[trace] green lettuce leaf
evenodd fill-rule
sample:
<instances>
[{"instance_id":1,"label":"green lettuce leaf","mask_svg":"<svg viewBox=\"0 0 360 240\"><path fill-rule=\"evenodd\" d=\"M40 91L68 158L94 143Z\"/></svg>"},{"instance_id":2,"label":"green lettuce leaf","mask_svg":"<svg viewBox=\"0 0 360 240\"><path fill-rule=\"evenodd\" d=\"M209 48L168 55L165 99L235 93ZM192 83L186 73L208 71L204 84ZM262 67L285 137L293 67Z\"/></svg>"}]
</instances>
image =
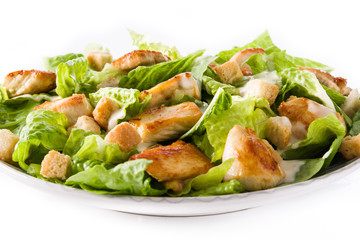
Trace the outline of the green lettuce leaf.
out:
<instances>
[{"instance_id":1,"label":"green lettuce leaf","mask_svg":"<svg viewBox=\"0 0 360 240\"><path fill-rule=\"evenodd\" d=\"M196 58L197 58L203 54L204 50L201 50L186 57L172 61L164 62L150 66L140 66L133 70L129 72L127 76L123 76L120 80L119 87L124 88L131 88L140 90L140 91L149 89L164 81L165 81L181 73L187 72L191 71L192 65Z\"/></svg>"},{"instance_id":2,"label":"green lettuce leaf","mask_svg":"<svg viewBox=\"0 0 360 240\"><path fill-rule=\"evenodd\" d=\"M281 75L284 87L281 89L275 102L276 106L279 106L281 102L287 99L291 95L308 98L315 101L320 103L334 110L335 110L333 102L327 94L325 90L319 82L314 74L310 73L311 72L301 70L297 68L290 68L284 70L279 74Z\"/></svg>"},{"instance_id":3,"label":"green lettuce leaf","mask_svg":"<svg viewBox=\"0 0 360 240\"><path fill-rule=\"evenodd\" d=\"M203 87L207 93L211 95L215 95L219 88L223 89L226 93L227 92L231 94L238 95L240 94L239 90L235 86L228 84L222 83L212 78L207 76L203 76L202 79L202 83Z\"/></svg>"},{"instance_id":4,"label":"green lettuce leaf","mask_svg":"<svg viewBox=\"0 0 360 240\"><path fill-rule=\"evenodd\" d=\"M119 81L123 76L127 75L127 72L123 71L119 68L114 66L111 64L105 64L104 68L100 71L99 72L95 72L93 77L92 81L97 83L98 84L109 79L115 79Z\"/></svg>"},{"instance_id":5,"label":"green lettuce leaf","mask_svg":"<svg viewBox=\"0 0 360 240\"><path fill-rule=\"evenodd\" d=\"M151 183L152 179L146 174L146 167L152 162L145 159L137 159L139 160L130 161L120 164L111 169L107 169L101 165L97 165L84 171L78 173L72 176L66 181L66 185L75 186L79 186L85 190L100 194L117 194L132 195L153 196L162 195L167 191L164 189L157 189L153 188Z\"/></svg>"},{"instance_id":6,"label":"green lettuce leaf","mask_svg":"<svg viewBox=\"0 0 360 240\"><path fill-rule=\"evenodd\" d=\"M62 151L67 139L67 123L65 114L53 111L40 109L42 110L33 111L27 116L25 124L21 130L19 137L19 141L15 149L13 156L13 161L18 162L21 168L27 170L29 163L35 163L40 164L46 154L51 150Z\"/></svg>"},{"instance_id":7,"label":"green lettuce leaf","mask_svg":"<svg viewBox=\"0 0 360 240\"><path fill-rule=\"evenodd\" d=\"M341 141L345 135L346 131L345 126L340 123L340 122L334 114L327 115L328 116L314 120L310 125L308 131L306 139L299 142L293 144L286 148L282 154L281 154L284 159L308 159L317 158L324 155L328 151L330 146L332 145L334 141ZM331 163L327 162L326 161L325 165L327 166Z\"/></svg>"},{"instance_id":8,"label":"green lettuce leaf","mask_svg":"<svg viewBox=\"0 0 360 240\"><path fill-rule=\"evenodd\" d=\"M352 124L353 123L351 128L349 132L350 135L353 136L357 136L360 132L360 108L355 114L352 120Z\"/></svg>"},{"instance_id":9,"label":"green lettuce leaf","mask_svg":"<svg viewBox=\"0 0 360 240\"><path fill-rule=\"evenodd\" d=\"M251 97L243 98L236 96L232 96L232 106L220 115L211 115L204 123L204 124L209 142L215 150L212 162L221 159L224 149L227 136L233 126L238 125L244 127L248 127L255 131L258 137L265 138L267 120L271 117L275 115L270 108L267 99Z\"/></svg>"},{"instance_id":10,"label":"green lettuce leaf","mask_svg":"<svg viewBox=\"0 0 360 240\"><path fill-rule=\"evenodd\" d=\"M70 54L56 56L52 57L48 57L44 59L44 61L45 69L50 71L55 72L57 68L60 63L64 63L70 60L72 60L80 57L84 57L83 54L82 54L68 53Z\"/></svg>"},{"instance_id":11,"label":"green lettuce leaf","mask_svg":"<svg viewBox=\"0 0 360 240\"><path fill-rule=\"evenodd\" d=\"M6 88L1 86L1 83L0 86L0 103L4 101L9 99Z\"/></svg>"},{"instance_id":12,"label":"green lettuce leaf","mask_svg":"<svg viewBox=\"0 0 360 240\"><path fill-rule=\"evenodd\" d=\"M216 57L212 56L208 56L196 61L195 61L192 67L191 71L194 78L200 82L201 82L202 78L204 74L207 70L210 63L214 61Z\"/></svg>"},{"instance_id":13,"label":"green lettuce leaf","mask_svg":"<svg viewBox=\"0 0 360 240\"><path fill-rule=\"evenodd\" d=\"M131 30L128 30L133 41L133 45L137 46L139 50L149 50L162 52L164 54L168 56L173 60L181 58L181 56L179 52L176 47L169 47L160 43L151 43L148 36L139 34Z\"/></svg>"},{"instance_id":14,"label":"green lettuce leaf","mask_svg":"<svg viewBox=\"0 0 360 240\"><path fill-rule=\"evenodd\" d=\"M325 90L327 94L333 102L337 104L339 106L341 106L345 101L346 97L341 94L337 91L327 87L324 85L321 86L325 89Z\"/></svg>"},{"instance_id":15,"label":"green lettuce leaf","mask_svg":"<svg viewBox=\"0 0 360 240\"><path fill-rule=\"evenodd\" d=\"M215 115L221 115L222 112L230 108L232 101L231 95L223 90L222 88L219 88L217 92L208 107L199 120L192 128L181 137L181 139L192 136L194 134L202 135L205 131L204 123L210 116Z\"/></svg>"},{"instance_id":16,"label":"green lettuce leaf","mask_svg":"<svg viewBox=\"0 0 360 240\"><path fill-rule=\"evenodd\" d=\"M197 197L206 196L223 195L241 193L246 191L240 182L234 179L228 182L222 182L218 184L204 189L198 190L193 190L186 196Z\"/></svg>"},{"instance_id":17,"label":"green lettuce leaf","mask_svg":"<svg viewBox=\"0 0 360 240\"><path fill-rule=\"evenodd\" d=\"M56 88L56 93L63 98L68 97L75 93L83 93L87 94L93 92L97 90L96 86L100 83L94 78L93 74L90 70L86 59L83 57L79 57L81 58L76 58L59 64L56 71L57 76L56 83L57 87Z\"/></svg>"}]
</instances>

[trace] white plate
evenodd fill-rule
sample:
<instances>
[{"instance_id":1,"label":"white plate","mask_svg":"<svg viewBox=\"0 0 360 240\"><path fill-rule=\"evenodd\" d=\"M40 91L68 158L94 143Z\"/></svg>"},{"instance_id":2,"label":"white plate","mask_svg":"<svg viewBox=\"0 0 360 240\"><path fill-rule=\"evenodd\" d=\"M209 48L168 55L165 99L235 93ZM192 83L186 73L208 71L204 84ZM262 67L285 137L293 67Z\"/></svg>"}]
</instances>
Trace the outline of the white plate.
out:
<instances>
[{"instance_id":1,"label":"white plate","mask_svg":"<svg viewBox=\"0 0 360 240\"><path fill-rule=\"evenodd\" d=\"M160 216L196 216L217 214L238 211L263 205L285 198L292 198L306 192L313 191L329 183L346 175L360 167L360 159L356 159L345 163L340 163L329 168L325 174L304 182L294 184L266 190L229 195L205 197L144 197L130 196L108 195L99 195L57 184L38 179L26 174L19 169L0 161L0 171L25 184L58 196L80 202L84 204L106 209L130 213Z\"/></svg>"}]
</instances>

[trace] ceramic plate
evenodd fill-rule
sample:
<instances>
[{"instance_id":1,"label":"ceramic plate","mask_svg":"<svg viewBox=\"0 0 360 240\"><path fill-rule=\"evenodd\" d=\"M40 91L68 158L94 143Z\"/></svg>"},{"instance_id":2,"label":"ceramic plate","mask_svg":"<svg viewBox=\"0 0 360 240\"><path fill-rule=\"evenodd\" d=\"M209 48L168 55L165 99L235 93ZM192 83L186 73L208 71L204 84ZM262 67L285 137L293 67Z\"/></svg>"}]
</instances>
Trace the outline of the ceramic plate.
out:
<instances>
[{"instance_id":1,"label":"ceramic plate","mask_svg":"<svg viewBox=\"0 0 360 240\"><path fill-rule=\"evenodd\" d=\"M60 197L64 197L84 204L106 209L137 214L161 216L193 216L210 215L238 211L263 205L285 198L292 198L307 192L315 190L335 180L343 177L360 167L360 159L356 159L343 163L338 163L332 166L323 174L307 181L266 190L229 195L220 196L202 197L145 197L110 195L99 195L57 184L38 179L26 174L19 169L0 161L0 171L23 183L38 189L42 190Z\"/></svg>"}]
</instances>

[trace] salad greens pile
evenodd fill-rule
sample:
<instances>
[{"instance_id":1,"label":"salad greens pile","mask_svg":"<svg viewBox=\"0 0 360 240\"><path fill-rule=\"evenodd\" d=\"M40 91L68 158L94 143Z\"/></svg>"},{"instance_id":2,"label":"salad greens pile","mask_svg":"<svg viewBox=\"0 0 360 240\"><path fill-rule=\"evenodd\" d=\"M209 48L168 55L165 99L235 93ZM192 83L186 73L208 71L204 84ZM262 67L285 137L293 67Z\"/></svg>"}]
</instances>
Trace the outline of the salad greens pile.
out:
<instances>
[{"instance_id":1,"label":"salad greens pile","mask_svg":"<svg viewBox=\"0 0 360 240\"><path fill-rule=\"evenodd\" d=\"M266 139L267 119L278 115L277 107L291 96L304 97L312 100L340 113L345 119L346 127L332 114L315 120L310 125L305 139L290 145L280 152L284 160L298 160L303 162L292 181L286 184L304 181L324 171L332 162L344 137L349 133L356 136L360 131L360 111L351 119L340 109L346 97L320 83L314 74L301 70L297 66L316 68L325 71L332 71L331 67L308 59L291 56L276 46L266 31L249 44L220 52L214 56L204 56L205 49L184 56L174 47L169 47L160 43L153 43L145 36L129 31L135 46L140 50L159 51L170 57L171 61L163 62L149 66L140 66L128 72L121 71L110 64L105 65L103 71L94 71L88 64L85 54L75 53L46 58L45 69L56 73L56 89L47 93L9 97L5 88L0 86L0 129L8 129L20 137L14 151L13 161L18 163L21 169L35 177L100 194L118 194L152 196L205 196L240 193L246 191L239 181L233 180L226 182L222 181L225 174L231 167L233 160L221 162L228 134L234 125L251 128L259 138ZM140 92L151 88L181 73L190 72L201 87L202 95L201 101L188 96L166 104L171 105L187 101L195 102L200 108L204 109L203 114L199 121L180 138L197 146L211 161L214 165L209 171L186 182L181 192L176 194L168 190L147 173L146 169L152 161L151 159L140 159L128 161L131 156L139 152L135 149L126 153L121 151L118 145L104 141L105 131L100 134L75 128L68 132L66 119L63 113L47 110L32 110L37 106L44 102L81 93L87 96L94 108L103 96L115 101L124 113L117 121L126 121L145 110L151 96L140 101ZM230 60L232 56L242 50L255 47L264 49L266 55L256 54L247 59L245 63L251 68L254 76L248 76L233 84L222 83L211 65L222 64ZM278 80L272 82L281 89L274 103L270 106L266 99L249 96L245 97L240 96L241 88L248 82L264 73L274 73ZM41 163L44 157L51 150L56 150L71 157L71 175L66 181L46 178L40 174ZM110 78L118 80L118 87L108 87L98 89L98 85L104 80Z\"/></svg>"}]
</instances>

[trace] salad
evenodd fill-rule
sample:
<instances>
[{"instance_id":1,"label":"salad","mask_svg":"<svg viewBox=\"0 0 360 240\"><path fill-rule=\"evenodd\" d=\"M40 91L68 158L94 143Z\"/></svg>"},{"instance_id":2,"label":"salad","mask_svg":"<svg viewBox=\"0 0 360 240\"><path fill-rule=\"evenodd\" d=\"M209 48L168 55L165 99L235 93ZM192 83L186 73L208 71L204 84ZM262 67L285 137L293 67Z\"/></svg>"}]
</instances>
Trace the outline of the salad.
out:
<instances>
[{"instance_id":1,"label":"salad","mask_svg":"<svg viewBox=\"0 0 360 240\"><path fill-rule=\"evenodd\" d=\"M88 49L83 53L73 53L45 58L45 70L22 70L9 73L0 86L0 160L16 166L28 174L44 180L100 194L136 195L145 196L206 196L230 194L261 190L303 181L325 172L328 167L337 162L344 162L360 156L360 96L358 90L348 87L344 78L332 76L332 67L304 58L294 57L274 45L267 31L248 44L220 52L214 56L205 55L205 49L183 56L177 48L151 42L148 37L129 31L134 44L138 49L121 56L113 57L108 49L98 46Z\"/></svg>"}]
</instances>

